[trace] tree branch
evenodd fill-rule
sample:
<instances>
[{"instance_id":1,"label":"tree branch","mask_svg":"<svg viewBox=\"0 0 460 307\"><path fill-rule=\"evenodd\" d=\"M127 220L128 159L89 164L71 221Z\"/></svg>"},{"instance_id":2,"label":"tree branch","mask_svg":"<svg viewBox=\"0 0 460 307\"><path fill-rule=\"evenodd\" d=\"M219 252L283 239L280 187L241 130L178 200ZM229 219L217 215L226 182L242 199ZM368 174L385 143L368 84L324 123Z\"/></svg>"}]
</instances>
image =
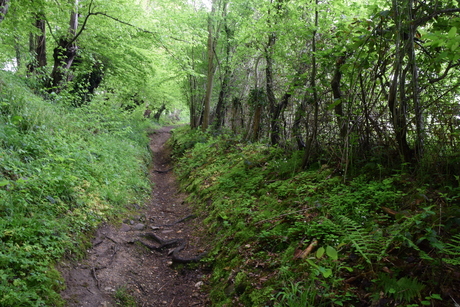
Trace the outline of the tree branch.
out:
<instances>
[{"instance_id":1,"label":"tree branch","mask_svg":"<svg viewBox=\"0 0 460 307\"><path fill-rule=\"evenodd\" d=\"M90 13L90 15L101 15L128 26L132 27L141 32L151 34L155 36L159 34L139 27L114 17L102 12L96 12L94 13ZM184 42L190 44L191 44L191 42L178 38L171 36L166 36L174 40Z\"/></svg>"},{"instance_id":2,"label":"tree branch","mask_svg":"<svg viewBox=\"0 0 460 307\"><path fill-rule=\"evenodd\" d=\"M444 72L441 76L437 77L438 78L429 79L429 83L431 83L432 84L440 81L446 77L447 77L448 73L450 70L451 69L460 66L460 63L453 64L452 61L450 61Z\"/></svg>"},{"instance_id":3,"label":"tree branch","mask_svg":"<svg viewBox=\"0 0 460 307\"><path fill-rule=\"evenodd\" d=\"M431 14L414 21L415 28L416 27L417 27L424 24L430 20L431 19L440 15L448 14L459 13L460 12L460 8L448 8L450 9L439 10L441 11L436 11L432 13Z\"/></svg>"}]
</instances>

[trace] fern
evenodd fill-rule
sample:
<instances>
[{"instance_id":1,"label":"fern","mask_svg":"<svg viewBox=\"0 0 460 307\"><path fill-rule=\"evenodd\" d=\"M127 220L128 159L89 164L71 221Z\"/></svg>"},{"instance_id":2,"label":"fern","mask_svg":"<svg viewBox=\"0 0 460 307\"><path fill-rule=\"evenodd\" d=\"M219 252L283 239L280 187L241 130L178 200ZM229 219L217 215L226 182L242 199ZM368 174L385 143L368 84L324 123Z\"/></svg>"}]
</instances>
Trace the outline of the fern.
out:
<instances>
[{"instance_id":1,"label":"fern","mask_svg":"<svg viewBox=\"0 0 460 307\"><path fill-rule=\"evenodd\" d=\"M398 301L402 301L409 302L415 298L420 297L420 293L425 286L414 278L403 277L398 280L385 275L381 274L379 280L378 285L382 288L384 293L388 296L392 297Z\"/></svg>"},{"instance_id":2,"label":"fern","mask_svg":"<svg viewBox=\"0 0 460 307\"><path fill-rule=\"evenodd\" d=\"M345 237L344 240L351 242L356 250L366 261L368 263L372 265L372 261L371 258L377 256L380 249L380 240L377 239L365 229L358 224L358 223L347 217L340 214L337 218L344 232Z\"/></svg>"},{"instance_id":3,"label":"fern","mask_svg":"<svg viewBox=\"0 0 460 307\"><path fill-rule=\"evenodd\" d=\"M447 243L445 249L445 253L454 257L455 258L443 258L443 261L449 264L454 265L460 265L460 234L456 234L451 240L451 243Z\"/></svg>"}]
</instances>

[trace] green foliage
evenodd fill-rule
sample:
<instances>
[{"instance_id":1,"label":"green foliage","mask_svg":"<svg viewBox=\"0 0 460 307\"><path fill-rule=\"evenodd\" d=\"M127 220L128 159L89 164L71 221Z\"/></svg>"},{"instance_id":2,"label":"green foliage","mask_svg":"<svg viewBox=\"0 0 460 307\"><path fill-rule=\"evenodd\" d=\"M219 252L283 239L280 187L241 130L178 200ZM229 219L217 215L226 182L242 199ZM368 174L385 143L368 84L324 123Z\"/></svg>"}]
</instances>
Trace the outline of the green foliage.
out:
<instances>
[{"instance_id":1,"label":"green foliage","mask_svg":"<svg viewBox=\"0 0 460 307\"><path fill-rule=\"evenodd\" d=\"M256 143L244 144L230 134L215 134L193 131L189 134L185 128L175 133L172 141L178 161L176 169L183 183L183 188L190 193L189 201L196 204L196 209L206 215L205 222L213 239L213 249L208 256L213 265L211 297L215 306L223 306L230 303L251 306L265 306L271 299L276 306L352 306L365 301L372 305L372 295L409 304L434 301L426 286L434 277L428 271L416 270L417 278L387 279L379 272L392 270L394 274L406 274L412 258L421 260L426 265L440 269L435 253L446 253L444 259L456 259L457 251L454 247L458 238L454 237L446 252L436 229L440 227L431 202L425 195L429 193L429 186L414 187L401 171L377 181L362 175L344 182L327 164L296 173L298 159L279 148ZM388 263L400 265L388 269ZM414 202L422 202L416 207L411 207ZM399 259L410 259L403 263ZM409 289L401 292L402 287Z\"/></svg>"},{"instance_id":2,"label":"green foliage","mask_svg":"<svg viewBox=\"0 0 460 307\"><path fill-rule=\"evenodd\" d=\"M128 293L127 288L123 286L116 289L114 297L115 297L116 303L117 306L126 307L135 307L138 305L137 304L134 297Z\"/></svg>"},{"instance_id":3,"label":"green foliage","mask_svg":"<svg viewBox=\"0 0 460 307\"><path fill-rule=\"evenodd\" d=\"M2 243L0 254L0 306L23 306L60 305L59 291L63 285L52 265L64 255L81 255L85 240L85 233L101 222L126 209L127 205L140 202L147 196L150 187L147 178L147 166L150 156L146 148L149 140L145 134L147 122L135 114L127 115L113 107L95 102L79 109L68 108L62 105L45 102L33 95L22 81L8 73L0 72L1 81L0 88L0 239Z\"/></svg>"},{"instance_id":4,"label":"green foliage","mask_svg":"<svg viewBox=\"0 0 460 307\"><path fill-rule=\"evenodd\" d=\"M458 235L453 236L449 243L448 242L445 247L446 257L448 254L449 258L443 258L443 261L449 264L454 265L460 265L460 234L456 234Z\"/></svg>"},{"instance_id":5,"label":"green foliage","mask_svg":"<svg viewBox=\"0 0 460 307\"><path fill-rule=\"evenodd\" d=\"M398 301L408 302L412 301L416 298L419 298L422 290L425 286L413 278L403 277L399 279L396 279L383 274L378 277L379 279L378 284L383 290L385 294L392 297Z\"/></svg>"},{"instance_id":6,"label":"green foliage","mask_svg":"<svg viewBox=\"0 0 460 307\"><path fill-rule=\"evenodd\" d=\"M316 286L313 282L307 287L305 287L305 284L301 282L293 283L292 281L287 284L283 286L283 290L279 292L275 297L277 301L275 302L274 306L299 307L305 307L314 306L317 293Z\"/></svg>"}]
</instances>

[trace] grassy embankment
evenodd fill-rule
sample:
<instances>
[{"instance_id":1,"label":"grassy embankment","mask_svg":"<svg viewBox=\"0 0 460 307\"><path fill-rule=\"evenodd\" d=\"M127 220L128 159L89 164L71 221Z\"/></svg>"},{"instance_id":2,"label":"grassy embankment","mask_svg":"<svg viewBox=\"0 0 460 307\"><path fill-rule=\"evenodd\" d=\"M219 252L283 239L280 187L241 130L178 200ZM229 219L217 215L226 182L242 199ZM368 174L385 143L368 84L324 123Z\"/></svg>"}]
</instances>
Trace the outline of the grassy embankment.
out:
<instances>
[{"instance_id":1,"label":"grassy embankment","mask_svg":"<svg viewBox=\"0 0 460 307\"><path fill-rule=\"evenodd\" d=\"M63 282L53 266L63 256L81 257L87 242L86 235L99 223L121 213L132 204L142 204L143 199L149 194L150 186L147 176L147 166L150 160L150 154L147 148L148 140L146 133L149 123L142 118L142 111L127 114L109 105L110 101L96 99L93 103L78 109L66 107L57 101L44 101L32 93L25 81L7 72L0 71L0 306L60 306L62 302L58 292L63 286Z\"/></svg>"},{"instance_id":2,"label":"grassy embankment","mask_svg":"<svg viewBox=\"0 0 460 307\"><path fill-rule=\"evenodd\" d=\"M307 170L298 172L302 153L289 154L281 149L260 144L243 144L235 136L223 134L216 136L182 128L175 132L172 142L178 162L176 168L184 189L190 193L189 201L195 204L197 212L206 216L205 225L214 246L207 259L213 269L209 282L213 306L422 306L445 306L453 304L452 297L458 301L459 285L458 266L460 262L460 217L458 203L459 185L441 182L421 183L405 170L380 168L346 180L325 163L317 163Z\"/></svg>"}]
</instances>

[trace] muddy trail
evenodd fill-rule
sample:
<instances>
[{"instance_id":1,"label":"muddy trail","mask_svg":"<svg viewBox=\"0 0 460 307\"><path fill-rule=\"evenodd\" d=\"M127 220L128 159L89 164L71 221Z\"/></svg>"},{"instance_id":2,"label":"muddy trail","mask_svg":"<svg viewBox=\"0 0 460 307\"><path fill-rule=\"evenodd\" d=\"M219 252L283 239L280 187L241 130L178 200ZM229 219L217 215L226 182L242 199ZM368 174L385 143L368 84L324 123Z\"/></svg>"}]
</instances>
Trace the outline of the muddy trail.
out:
<instances>
[{"instance_id":1,"label":"muddy trail","mask_svg":"<svg viewBox=\"0 0 460 307\"><path fill-rule=\"evenodd\" d=\"M153 165L150 171L150 176L154 186L149 203L128 216L120 218L121 222L116 225L103 224L96 232L86 258L77 262L69 260L61 265L60 269L66 282L66 289L61 294L68 306L210 306L203 290L207 272L198 264L180 264L180 260L197 260L208 247L199 235L201 224L200 217L195 216L184 202L184 195L178 192L178 186L173 173L170 158L170 150L165 144L170 136L172 127L165 127L158 130L151 136L150 147L153 153Z\"/></svg>"}]
</instances>

